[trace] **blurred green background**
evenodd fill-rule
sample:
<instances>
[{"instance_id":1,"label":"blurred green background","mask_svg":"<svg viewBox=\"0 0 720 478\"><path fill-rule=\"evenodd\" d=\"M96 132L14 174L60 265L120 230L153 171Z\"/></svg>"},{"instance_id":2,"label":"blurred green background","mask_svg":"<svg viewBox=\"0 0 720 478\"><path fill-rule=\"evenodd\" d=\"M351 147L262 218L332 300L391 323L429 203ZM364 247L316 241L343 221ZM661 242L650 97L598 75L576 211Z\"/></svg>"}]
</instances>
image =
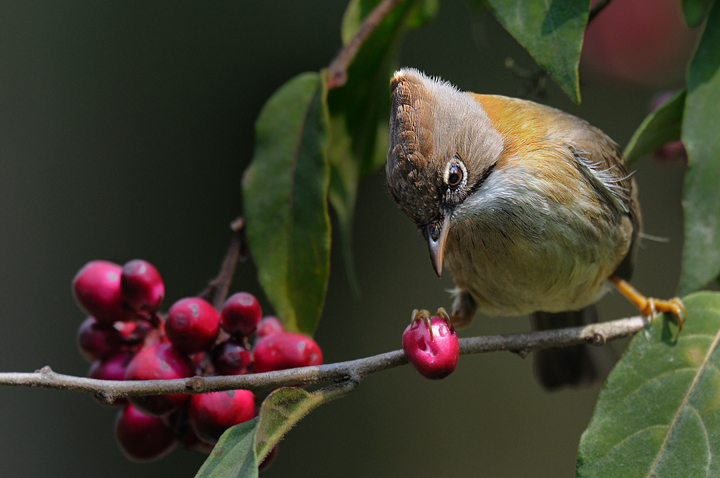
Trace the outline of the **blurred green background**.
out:
<instances>
[{"instance_id":1,"label":"blurred green background","mask_svg":"<svg viewBox=\"0 0 720 478\"><path fill-rule=\"evenodd\" d=\"M345 2L283 1L156 2L121 1L95 2L3 1L0 6L0 371L26 372L48 365L60 372L83 376L88 367L76 350L75 331L84 317L72 300L69 281L86 261L99 258L120 262L144 257L158 267L167 285L167 303L199 291L216 272L229 239L229 222L242 212L240 178L253 153L253 123L264 101L289 77L326 66L340 47L339 28ZM463 356L453 376L433 383L404 367L369 377L354 393L309 415L282 441L277 461L263 476L374 477L422 476L573 477L577 443L590 418L600 387L547 394L533 380L531 362L508 353ZM422 239L388 197L382 171L361 181L354 232L356 264L363 297L353 299L337 247L334 251L327 305L316 335L328 364L397 349L412 309L449 306L450 278L436 279ZM193 476L205 456L179 449L159 462L140 466L125 459L113 441L115 410L98 406L91 397L72 392L0 387L0 477ZM520 67L534 68L532 60L489 15L476 16L463 1L446 0L431 25L409 34L403 46L400 63L449 80L466 91L515 95L524 84L503 66L510 56ZM683 165L660 165L646 159L636 165L646 232L671 239L666 243L646 241L639 254L634 285L659 298L675 293L683 234L680 201ZM624 145L643 118L653 90L625 87L596 79L582 82L583 105L575 106L551 83L545 102L584 117ZM478 318L462 336L529 330L527 318ZM605 321L635 313L616 293L599 303ZM255 292L271 313L255 281L253 264L241 265L233 289Z\"/></svg>"}]
</instances>

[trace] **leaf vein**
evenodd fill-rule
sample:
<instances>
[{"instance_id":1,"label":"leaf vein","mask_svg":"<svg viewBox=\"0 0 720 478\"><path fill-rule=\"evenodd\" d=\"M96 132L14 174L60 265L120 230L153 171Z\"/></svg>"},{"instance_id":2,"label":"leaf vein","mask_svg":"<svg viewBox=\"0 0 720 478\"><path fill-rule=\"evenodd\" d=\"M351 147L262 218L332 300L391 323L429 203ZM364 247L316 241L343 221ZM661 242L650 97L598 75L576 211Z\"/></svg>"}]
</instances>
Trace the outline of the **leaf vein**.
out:
<instances>
[{"instance_id":1,"label":"leaf vein","mask_svg":"<svg viewBox=\"0 0 720 478\"><path fill-rule=\"evenodd\" d=\"M665 448L672 432L684 407L686 406L690 396L694 390L697 383L720 339L720 330L719 330L709 348L693 379L676 412L668 427L667 432L647 475L648 478L653 475L654 471Z\"/></svg>"}]
</instances>

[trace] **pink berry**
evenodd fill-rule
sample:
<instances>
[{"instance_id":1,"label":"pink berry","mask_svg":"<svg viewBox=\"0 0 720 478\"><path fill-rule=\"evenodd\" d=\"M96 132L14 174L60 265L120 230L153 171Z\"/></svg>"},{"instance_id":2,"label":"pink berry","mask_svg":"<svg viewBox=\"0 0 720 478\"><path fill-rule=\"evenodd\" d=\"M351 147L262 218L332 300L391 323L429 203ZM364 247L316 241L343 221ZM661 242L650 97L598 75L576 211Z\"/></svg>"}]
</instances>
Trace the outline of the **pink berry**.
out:
<instances>
[{"instance_id":1,"label":"pink berry","mask_svg":"<svg viewBox=\"0 0 720 478\"><path fill-rule=\"evenodd\" d=\"M217 345L212 352L212 361L217 375L235 375L247 373L248 367L251 361L251 354L243 344L231 339Z\"/></svg>"},{"instance_id":2,"label":"pink berry","mask_svg":"<svg viewBox=\"0 0 720 478\"><path fill-rule=\"evenodd\" d=\"M282 332L265 336L256 342L253 352L254 363L253 368L254 372L259 373L322 364L322 353L317 343L307 336L296 333Z\"/></svg>"},{"instance_id":3,"label":"pink berry","mask_svg":"<svg viewBox=\"0 0 720 478\"><path fill-rule=\"evenodd\" d=\"M125 375L125 380L142 380L175 379L194 376L194 366L189 358L175 349L171 344L161 343L146 348L137 353L128 365ZM182 406L190 397L186 394L174 394L172 395L157 395L134 397L129 398L130 402L142 412L154 416L165 416Z\"/></svg>"},{"instance_id":4,"label":"pink berry","mask_svg":"<svg viewBox=\"0 0 720 478\"><path fill-rule=\"evenodd\" d=\"M244 292L233 294L233 295L227 299L221 311L220 318L222 324L225 330L231 334L246 337L251 335L255 331L262 316L261 308L256 298L251 294Z\"/></svg>"},{"instance_id":5,"label":"pink berry","mask_svg":"<svg viewBox=\"0 0 720 478\"><path fill-rule=\"evenodd\" d=\"M202 351L208 348L215 342L219 329L219 319L218 314L209 302L197 297L188 297L175 302L168 312L168 318L165 324L165 331L170 341L179 351L190 354Z\"/></svg>"},{"instance_id":6,"label":"pink berry","mask_svg":"<svg viewBox=\"0 0 720 478\"><path fill-rule=\"evenodd\" d=\"M267 316L262 319L258 324L257 329L255 333L258 338L264 337L275 333L284 332L285 330L281 322L276 317L272 316Z\"/></svg>"},{"instance_id":7,"label":"pink berry","mask_svg":"<svg viewBox=\"0 0 720 478\"><path fill-rule=\"evenodd\" d=\"M77 341L81 354L90 362L97 360L112 354L118 350L120 345L121 339L120 335L112 324L100 324L94 317L90 316L83 321L78 330L77 335Z\"/></svg>"},{"instance_id":8,"label":"pink berry","mask_svg":"<svg viewBox=\"0 0 720 478\"><path fill-rule=\"evenodd\" d=\"M122 271L120 285L123 297L128 305L135 311L154 311L159 307L163 300L165 292L164 284L159 273L155 267L147 261L137 259L128 262L122 267Z\"/></svg>"},{"instance_id":9,"label":"pink berry","mask_svg":"<svg viewBox=\"0 0 720 478\"><path fill-rule=\"evenodd\" d=\"M423 320L414 320L405 330L402 337L403 350L410 364L423 376L430 379L442 379L454 371L459 357L459 349L457 336L455 332L442 317L433 316L430 320L432 331L432 338L430 335L429 328Z\"/></svg>"},{"instance_id":10,"label":"pink berry","mask_svg":"<svg viewBox=\"0 0 720 478\"><path fill-rule=\"evenodd\" d=\"M136 315L125 303L120 288L120 280L122 268L118 265L107 261L93 261L86 264L75 276L72 286L77 303L85 312L94 317L101 323L111 323L117 321L129 320Z\"/></svg>"},{"instance_id":11,"label":"pink berry","mask_svg":"<svg viewBox=\"0 0 720 478\"><path fill-rule=\"evenodd\" d=\"M133 461L146 462L157 460L168 454L176 446L176 440L173 434L166 426L161 418L145 415L131 405L127 405L118 415L115 426L115 434L117 442L123 453L127 458Z\"/></svg>"},{"instance_id":12,"label":"pink berry","mask_svg":"<svg viewBox=\"0 0 720 478\"><path fill-rule=\"evenodd\" d=\"M209 443L215 443L226 429L232 426L252 419L255 415L255 405L253 392L245 390L232 390L226 391L207 393L192 396L188 406L188 413L191 426L199 438Z\"/></svg>"}]
</instances>

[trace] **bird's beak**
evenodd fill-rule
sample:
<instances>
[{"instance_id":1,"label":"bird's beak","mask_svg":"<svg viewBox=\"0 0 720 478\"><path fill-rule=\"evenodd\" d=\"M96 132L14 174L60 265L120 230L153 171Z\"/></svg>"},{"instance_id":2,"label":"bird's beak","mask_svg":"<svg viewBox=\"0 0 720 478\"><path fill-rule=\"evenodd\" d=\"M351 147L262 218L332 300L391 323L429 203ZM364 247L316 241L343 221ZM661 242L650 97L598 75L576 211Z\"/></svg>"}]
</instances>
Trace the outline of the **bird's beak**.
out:
<instances>
[{"instance_id":1,"label":"bird's beak","mask_svg":"<svg viewBox=\"0 0 720 478\"><path fill-rule=\"evenodd\" d=\"M447 214L441 226L438 223L430 225L425 228L425 233L428 244L430 258L434 269L439 278L441 276L442 272L445 244L450 222L450 215Z\"/></svg>"}]
</instances>

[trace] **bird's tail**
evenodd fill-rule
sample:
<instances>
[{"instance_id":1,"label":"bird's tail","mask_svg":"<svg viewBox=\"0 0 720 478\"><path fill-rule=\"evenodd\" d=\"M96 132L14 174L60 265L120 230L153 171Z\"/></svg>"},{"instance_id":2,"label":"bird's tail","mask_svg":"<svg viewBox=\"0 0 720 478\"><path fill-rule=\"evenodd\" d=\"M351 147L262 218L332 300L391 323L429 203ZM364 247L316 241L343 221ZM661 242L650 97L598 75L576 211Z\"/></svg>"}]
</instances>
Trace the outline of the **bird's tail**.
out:
<instances>
[{"instance_id":1,"label":"bird's tail","mask_svg":"<svg viewBox=\"0 0 720 478\"><path fill-rule=\"evenodd\" d=\"M613 348L609 346L576 345L568 347L544 349L534 352L534 371L536 378L545 389L553 391L566 386L573 387L587 386L596 381L604 380L612 369L618 358ZM533 329L540 331L569 327L577 327L597 322L598 318L597 309L593 304L577 311L570 311L557 313L537 312L531 314Z\"/></svg>"}]
</instances>

